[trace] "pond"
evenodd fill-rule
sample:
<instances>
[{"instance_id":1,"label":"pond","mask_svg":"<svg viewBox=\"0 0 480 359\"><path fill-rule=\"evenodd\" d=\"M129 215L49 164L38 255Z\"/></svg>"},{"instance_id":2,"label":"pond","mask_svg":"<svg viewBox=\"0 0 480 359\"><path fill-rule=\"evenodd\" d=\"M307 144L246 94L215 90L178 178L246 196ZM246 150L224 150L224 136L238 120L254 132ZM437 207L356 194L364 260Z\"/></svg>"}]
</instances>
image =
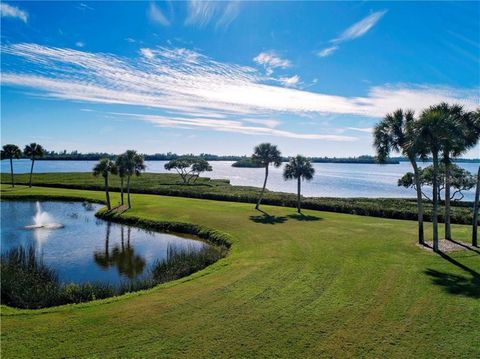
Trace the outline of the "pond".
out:
<instances>
[{"instance_id":1,"label":"pond","mask_svg":"<svg viewBox=\"0 0 480 359\"><path fill-rule=\"evenodd\" d=\"M19 246L27 247L31 245L35 248L37 255L49 266L57 271L60 281L67 283L105 282L114 284L146 277L150 268L156 261L166 258L168 251L185 249L196 252L210 245L201 241L182 237L172 234L152 232L130 226L112 223L95 217L95 213L102 205L78 202L43 201L1 201L1 252L4 253Z\"/></svg>"}]
</instances>

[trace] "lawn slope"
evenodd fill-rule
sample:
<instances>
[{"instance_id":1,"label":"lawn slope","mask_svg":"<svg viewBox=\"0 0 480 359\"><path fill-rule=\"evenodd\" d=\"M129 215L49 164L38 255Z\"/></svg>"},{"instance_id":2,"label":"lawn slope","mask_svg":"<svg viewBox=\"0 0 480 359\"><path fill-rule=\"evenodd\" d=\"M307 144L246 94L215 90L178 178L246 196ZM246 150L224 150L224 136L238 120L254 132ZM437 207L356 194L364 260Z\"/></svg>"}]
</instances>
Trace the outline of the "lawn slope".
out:
<instances>
[{"instance_id":1,"label":"lawn slope","mask_svg":"<svg viewBox=\"0 0 480 359\"><path fill-rule=\"evenodd\" d=\"M224 357L395 357L399 358L480 357L480 311L480 254L472 251L450 253L443 258L418 248L415 244L416 222L403 221L306 210L306 217L297 217L293 208L263 207L272 217L265 217L250 204L141 194L132 196L134 208L122 215L154 220L194 223L232 235L232 246L228 256L209 267L188 277L142 292L98 302L32 311L2 308L2 358L35 357L184 357L201 358ZM4 186L1 197L39 195L75 197L102 201L103 192L35 187L31 189L22 187L12 190ZM468 240L470 227L457 225L453 227L454 238Z\"/></svg>"}]
</instances>

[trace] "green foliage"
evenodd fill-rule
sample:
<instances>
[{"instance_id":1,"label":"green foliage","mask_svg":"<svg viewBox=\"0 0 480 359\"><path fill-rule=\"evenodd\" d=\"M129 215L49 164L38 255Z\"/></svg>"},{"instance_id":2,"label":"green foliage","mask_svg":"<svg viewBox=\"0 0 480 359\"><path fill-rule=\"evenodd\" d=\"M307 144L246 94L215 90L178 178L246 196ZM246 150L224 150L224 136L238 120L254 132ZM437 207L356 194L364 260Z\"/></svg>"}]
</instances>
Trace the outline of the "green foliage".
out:
<instances>
[{"instance_id":1,"label":"green foliage","mask_svg":"<svg viewBox=\"0 0 480 359\"><path fill-rule=\"evenodd\" d=\"M232 166L233 167L244 168L260 168L264 167L263 165L257 162L255 162L252 158L246 157L244 157L239 160L233 163Z\"/></svg>"},{"instance_id":2,"label":"green foliage","mask_svg":"<svg viewBox=\"0 0 480 359\"><path fill-rule=\"evenodd\" d=\"M115 162L107 158L103 158L94 166L93 171L93 175L97 177L97 176L101 176L104 178L108 178L109 174L117 174L117 168Z\"/></svg>"},{"instance_id":3,"label":"green foliage","mask_svg":"<svg viewBox=\"0 0 480 359\"><path fill-rule=\"evenodd\" d=\"M462 192L472 189L476 183L476 177L466 170L454 164L450 164L450 185L455 191L451 192L450 199L455 200L462 200L464 196ZM422 186L433 186L433 166L429 166L424 169L419 168L420 182ZM406 188L415 188L414 174L412 172L408 172L398 180L398 186L402 186ZM445 188L445 182L446 166L440 163L439 168L438 179L440 184L438 188L438 196L441 200L441 193ZM427 196L422 189L422 194L426 199L431 200L431 196Z\"/></svg>"},{"instance_id":4,"label":"green foliage","mask_svg":"<svg viewBox=\"0 0 480 359\"><path fill-rule=\"evenodd\" d=\"M2 147L2 148L0 156L1 160L8 159L17 159L21 157L22 153L22 152L18 146L11 144L7 144Z\"/></svg>"},{"instance_id":5,"label":"green foliage","mask_svg":"<svg viewBox=\"0 0 480 359\"><path fill-rule=\"evenodd\" d=\"M24 151L23 150L24 155L33 160L34 159L38 158L43 157L45 152L44 148L40 145L36 143L32 143L30 144L25 146Z\"/></svg>"},{"instance_id":6,"label":"green foliage","mask_svg":"<svg viewBox=\"0 0 480 359\"><path fill-rule=\"evenodd\" d=\"M308 159L300 155L295 156L297 157L292 157L289 161L285 166L283 174L284 179L288 180L289 179L299 179L299 178L307 180L311 180L315 172L314 168L312 167L311 163Z\"/></svg>"},{"instance_id":7,"label":"green foliage","mask_svg":"<svg viewBox=\"0 0 480 359\"><path fill-rule=\"evenodd\" d=\"M181 158L175 159L168 162L164 165L164 168L169 171L174 170L177 172L182 179L184 184L189 184L193 180L193 184L198 179L201 173L206 172L212 171L212 167L207 161L202 158L198 157L183 157Z\"/></svg>"},{"instance_id":8,"label":"green foliage","mask_svg":"<svg viewBox=\"0 0 480 359\"><path fill-rule=\"evenodd\" d=\"M262 143L255 147L252 156L252 161L263 167L267 167L271 164L273 164L275 168L280 166L282 161L281 153L278 149L276 145L273 145L269 143Z\"/></svg>"}]
</instances>

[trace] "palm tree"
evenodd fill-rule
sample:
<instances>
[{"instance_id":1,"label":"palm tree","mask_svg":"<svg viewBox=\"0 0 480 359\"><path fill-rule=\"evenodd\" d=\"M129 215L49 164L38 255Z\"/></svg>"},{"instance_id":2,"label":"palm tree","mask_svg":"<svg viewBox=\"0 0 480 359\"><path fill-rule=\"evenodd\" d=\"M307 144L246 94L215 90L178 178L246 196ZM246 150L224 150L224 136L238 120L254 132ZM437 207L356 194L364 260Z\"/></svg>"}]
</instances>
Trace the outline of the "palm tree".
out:
<instances>
[{"instance_id":1,"label":"palm tree","mask_svg":"<svg viewBox=\"0 0 480 359\"><path fill-rule=\"evenodd\" d=\"M445 239L452 239L451 235L450 212L450 195L452 167L452 159L461 155L474 146L478 141L480 134L480 125L473 112L468 112L464 111L463 107L459 105L450 105L446 103L442 103L432 108L444 116L444 123L449 129L450 135L443 138L442 148L442 161L445 167L445 181L444 185L445 189Z\"/></svg>"},{"instance_id":2,"label":"palm tree","mask_svg":"<svg viewBox=\"0 0 480 359\"><path fill-rule=\"evenodd\" d=\"M449 120L448 116L438 104L430 107L422 112L420 118L416 124L416 130L418 135L416 143L417 149L422 157L424 158L431 153L433 165L432 184L433 189L432 198L433 206L432 211L433 233L433 250L439 252L438 219L438 210L439 198L438 194L439 184L439 170L440 154L443 153L445 145L450 142L449 140L452 135L452 124Z\"/></svg>"},{"instance_id":3,"label":"palm tree","mask_svg":"<svg viewBox=\"0 0 480 359\"><path fill-rule=\"evenodd\" d=\"M394 112L386 115L384 119L375 127L374 134L374 145L376 149L377 158L380 163L384 163L389 155L392 151L400 152L407 157L410 162L413 169L415 186L417 197L418 229L418 238L419 244L424 245L424 239L423 212L423 207L421 183L420 172L416 160L418 153L416 146L416 134L414 125L416 121L414 116L414 112L409 110L404 111L399 109Z\"/></svg>"},{"instance_id":4,"label":"palm tree","mask_svg":"<svg viewBox=\"0 0 480 359\"><path fill-rule=\"evenodd\" d=\"M269 165L272 164L276 167L280 167L282 159L280 151L278 150L276 146L269 143L262 143L254 148L254 152L252 155L252 160L263 167L265 167L265 177L263 186L258 200L255 209L258 210L262 200L266 186L268 175Z\"/></svg>"},{"instance_id":5,"label":"palm tree","mask_svg":"<svg viewBox=\"0 0 480 359\"><path fill-rule=\"evenodd\" d=\"M44 153L44 148L40 145L36 143L32 143L24 147L24 155L30 158L31 160L31 167L29 183L29 187L32 187L32 177L35 159L39 157L43 157Z\"/></svg>"},{"instance_id":6,"label":"palm tree","mask_svg":"<svg viewBox=\"0 0 480 359\"><path fill-rule=\"evenodd\" d=\"M480 198L480 167L479 165L477 176L477 180L475 196L474 201L473 221L472 232L472 245L477 247L478 245L478 228L479 212L480 202L479 204Z\"/></svg>"},{"instance_id":7,"label":"palm tree","mask_svg":"<svg viewBox=\"0 0 480 359\"><path fill-rule=\"evenodd\" d=\"M118 175L120 178L121 199L121 204L123 207L124 203L124 180L127 172L126 159L124 154L122 154L117 157L115 162L117 169Z\"/></svg>"},{"instance_id":8,"label":"palm tree","mask_svg":"<svg viewBox=\"0 0 480 359\"><path fill-rule=\"evenodd\" d=\"M144 162L144 157L133 150L128 150L124 153L125 159L125 165L127 180L127 188L128 208L131 208L130 189L130 183L132 175L140 176L141 172L145 170L146 166Z\"/></svg>"},{"instance_id":9,"label":"palm tree","mask_svg":"<svg viewBox=\"0 0 480 359\"><path fill-rule=\"evenodd\" d=\"M283 176L285 180L293 179L297 179L297 211L300 215L301 211L301 180L304 179L308 181L312 179L315 171L311 164L309 160L303 156L297 155L296 157L290 158L289 162L285 165Z\"/></svg>"},{"instance_id":10,"label":"palm tree","mask_svg":"<svg viewBox=\"0 0 480 359\"><path fill-rule=\"evenodd\" d=\"M1 154L1 160L8 159L9 159L10 163L11 175L11 184L13 188L15 186L14 181L13 160L14 158L17 159L22 155L22 153L19 147L15 145L11 144L7 144L2 147Z\"/></svg>"},{"instance_id":11,"label":"palm tree","mask_svg":"<svg viewBox=\"0 0 480 359\"><path fill-rule=\"evenodd\" d=\"M104 185L106 196L107 206L108 210L111 210L111 205L109 193L109 185L108 180L109 174L116 174L117 172L116 166L114 162L107 158L103 158L93 167L93 175L97 177L97 176L101 175L104 179Z\"/></svg>"}]
</instances>

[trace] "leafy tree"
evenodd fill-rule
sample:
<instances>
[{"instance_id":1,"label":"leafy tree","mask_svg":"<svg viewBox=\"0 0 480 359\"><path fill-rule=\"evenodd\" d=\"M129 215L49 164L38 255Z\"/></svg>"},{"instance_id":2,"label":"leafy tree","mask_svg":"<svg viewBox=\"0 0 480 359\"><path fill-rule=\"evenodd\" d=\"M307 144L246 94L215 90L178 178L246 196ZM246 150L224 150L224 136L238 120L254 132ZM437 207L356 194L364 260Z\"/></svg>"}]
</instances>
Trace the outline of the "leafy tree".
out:
<instances>
[{"instance_id":1,"label":"leafy tree","mask_svg":"<svg viewBox=\"0 0 480 359\"><path fill-rule=\"evenodd\" d=\"M44 148L40 145L36 143L32 143L24 147L24 155L30 158L31 160L31 167L29 183L29 186L31 189L32 185L32 179L34 164L36 158L43 157L45 152Z\"/></svg>"},{"instance_id":2,"label":"leafy tree","mask_svg":"<svg viewBox=\"0 0 480 359\"><path fill-rule=\"evenodd\" d=\"M266 187L269 171L269 167L271 163L276 167L280 167L282 159L281 156L281 152L277 148L277 146L269 143L262 143L254 148L254 152L252 155L252 160L256 163L260 165L265 168L265 177L262 189L255 208L258 210L262 201Z\"/></svg>"},{"instance_id":3,"label":"leafy tree","mask_svg":"<svg viewBox=\"0 0 480 359\"><path fill-rule=\"evenodd\" d=\"M450 175L450 187L454 189L453 193L446 191L446 167L444 164L440 164L438 177L439 175L438 197L440 201L442 198L442 191L445 191L445 196L449 195L449 199L456 201L462 200L464 196L463 191L467 191L473 188L476 183L475 177L469 172L455 164L452 164L449 169ZM433 186L433 166L429 166L424 169L419 168L421 186ZM406 188L411 188L416 189L413 173L409 172L398 180L398 186L402 186ZM429 196L422 190L422 193L425 198L431 201L431 197Z\"/></svg>"},{"instance_id":4,"label":"leafy tree","mask_svg":"<svg viewBox=\"0 0 480 359\"><path fill-rule=\"evenodd\" d=\"M121 204L123 207L124 203L124 180L127 174L127 168L126 159L124 154L121 154L116 158L115 163L117 168L117 172L120 179L121 199Z\"/></svg>"},{"instance_id":5,"label":"leafy tree","mask_svg":"<svg viewBox=\"0 0 480 359\"><path fill-rule=\"evenodd\" d=\"M21 158L22 152L18 146L11 144L7 144L2 147L0 158L1 156L1 160L7 159L10 161L11 177L11 184L13 188L15 186L14 181L13 161L14 157L16 159Z\"/></svg>"},{"instance_id":6,"label":"leafy tree","mask_svg":"<svg viewBox=\"0 0 480 359\"><path fill-rule=\"evenodd\" d=\"M144 157L133 150L127 150L124 154L125 160L125 164L127 180L127 190L128 208L131 208L130 189L130 183L132 175L140 176L142 172L147 168L144 162Z\"/></svg>"},{"instance_id":7,"label":"leafy tree","mask_svg":"<svg viewBox=\"0 0 480 359\"><path fill-rule=\"evenodd\" d=\"M303 179L308 181L312 179L315 171L311 163L308 159L300 155L295 156L297 157L292 157L286 165L284 169L283 176L285 180L293 179L297 179L297 212L301 214L301 182Z\"/></svg>"},{"instance_id":8,"label":"leafy tree","mask_svg":"<svg viewBox=\"0 0 480 359\"><path fill-rule=\"evenodd\" d=\"M107 158L103 158L94 166L93 170L93 174L95 177L102 176L104 179L104 187L106 195L107 206L108 210L111 210L111 205L109 193L109 184L108 182L109 174L117 174L117 169L115 163L111 160Z\"/></svg>"},{"instance_id":9,"label":"leafy tree","mask_svg":"<svg viewBox=\"0 0 480 359\"><path fill-rule=\"evenodd\" d=\"M169 171L174 170L180 175L184 184L189 184L193 179L193 183L196 181L202 172L212 171L212 167L207 161L202 158L194 157L183 157L181 158L175 159L168 162L164 165L164 168Z\"/></svg>"},{"instance_id":10,"label":"leafy tree","mask_svg":"<svg viewBox=\"0 0 480 359\"><path fill-rule=\"evenodd\" d=\"M413 174L417 196L418 228L418 240L420 244L424 245L423 208L422 195L419 169L417 163L418 150L416 144L417 133L416 132L414 112L409 110L405 111L399 109L394 112L386 115L384 119L376 125L374 132L374 145L376 149L377 157L378 162L383 163L387 161L389 154L393 151L400 152L408 158L413 169Z\"/></svg>"}]
</instances>

